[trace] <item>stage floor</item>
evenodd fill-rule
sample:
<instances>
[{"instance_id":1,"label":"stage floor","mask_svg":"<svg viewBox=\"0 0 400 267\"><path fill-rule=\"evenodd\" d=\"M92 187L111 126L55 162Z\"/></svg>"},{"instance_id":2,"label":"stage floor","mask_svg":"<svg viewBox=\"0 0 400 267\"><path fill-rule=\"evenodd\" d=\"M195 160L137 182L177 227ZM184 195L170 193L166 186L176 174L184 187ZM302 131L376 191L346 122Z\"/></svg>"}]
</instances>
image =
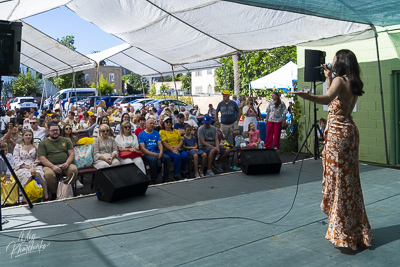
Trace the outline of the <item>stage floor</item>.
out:
<instances>
[{"instance_id":1,"label":"stage floor","mask_svg":"<svg viewBox=\"0 0 400 267\"><path fill-rule=\"evenodd\" d=\"M290 266L398 266L400 262L400 208L400 170L360 164L362 185L367 212L375 237L372 248L351 254L344 254L324 238L327 227L325 214L320 210L322 169L321 160L308 159L303 162L283 164L280 174L248 176L240 172L149 187L145 195L113 203L100 202L95 195L35 205L32 210L25 206L2 209L3 217L9 221L0 233L1 266ZM281 220L276 222L289 211L296 193L298 176L300 181L293 209Z\"/></svg>"}]
</instances>

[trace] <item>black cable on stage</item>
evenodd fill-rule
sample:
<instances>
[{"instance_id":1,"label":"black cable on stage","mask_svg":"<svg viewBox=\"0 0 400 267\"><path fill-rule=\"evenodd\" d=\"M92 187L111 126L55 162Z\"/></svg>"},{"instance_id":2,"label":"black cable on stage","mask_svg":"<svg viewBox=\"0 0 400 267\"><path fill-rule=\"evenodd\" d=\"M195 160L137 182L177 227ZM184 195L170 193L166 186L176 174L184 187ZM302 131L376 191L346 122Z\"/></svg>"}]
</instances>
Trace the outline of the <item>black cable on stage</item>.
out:
<instances>
[{"instance_id":1,"label":"black cable on stage","mask_svg":"<svg viewBox=\"0 0 400 267\"><path fill-rule=\"evenodd\" d=\"M291 206L287 212L283 216L277 220L272 222L266 222L259 220L254 219L245 217L231 216L224 217L206 218L191 219L187 220L177 221L166 223L143 229L139 230L120 233L116 233L106 234L101 235L92 237L77 239L64 240L40 238L41 240L49 242L62 242L60 243L68 242L72 242L85 241L104 237L115 236L130 234L140 233L170 225L177 224L192 222L201 221L225 220L230 220L234 219L251 221L267 225L274 224L280 221L286 217L290 213L294 206L297 197L299 186L300 176L302 172L303 163L304 159L303 157L301 164L297 180L296 190ZM0 235L6 236L6 237L18 239L20 237L12 236L0 232ZM102 227L100 225L96 227ZM81 230L75 230L80 232ZM119 223L118 221L114 223ZM62 233L60 234L66 234Z\"/></svg>"}]
</instances>

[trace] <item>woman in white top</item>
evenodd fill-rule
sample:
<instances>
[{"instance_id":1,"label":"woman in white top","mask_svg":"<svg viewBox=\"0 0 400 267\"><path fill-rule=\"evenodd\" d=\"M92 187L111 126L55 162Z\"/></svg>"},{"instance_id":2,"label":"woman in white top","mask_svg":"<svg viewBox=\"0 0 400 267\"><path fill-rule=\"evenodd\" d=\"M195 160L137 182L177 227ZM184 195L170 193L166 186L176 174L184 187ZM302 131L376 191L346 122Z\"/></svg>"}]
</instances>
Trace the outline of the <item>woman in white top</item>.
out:
<instances>
[{"instance_id":1,"label":"woman in white top","mask_svg":"<svg viewBox=\"0 0 400 267\"><path fill-rule=\"evenodd\" d=\"M101 117L107 115L106 110L106 105L104 100L102 100L98 103L100 104L98 105L96 114L99 119Z\"/></svg>"},{"instance_id":2,"label":"woman in white top","mask_svg":"<svg viewBox=\"0 0 400 267\"><path fill-rule=\"evenodd\" d=\"M258 113L256 105L255 105L252 97L249 97L247 100L247 105L243 107L243 114L245 118L244 119L243 132L248 132L248 126L252 121L257 127L257 119Z\"/></svg>"},{"instance_id":3,"label":"woman in white top","mask_svg":"<svg viewBox=\"0 0 400 267\"><path fill-rule=\"evenodd\" d=\"M135 126L134 128L134 124L130 121L130 117L128 113L124 113L123 115L122 113L121 119L121 123L116 126L115 131L115 135L119 135L121 130L121 126L122 122L127 121L129 121L131 125L131 130L133 135L134 133L134 132L136 128Z\"/></svg>"},{"instance_id":4,"label":"woman in white top","mask_svg":"<svg viewBox=\"0 0 400 267\"><path fill-rule=\"evenodd\" d=\"M81 130L82 130L86 129L90 127L90 118L88 112L84 112L83 115L83 117L81 121L80 122Z\"/></svg>"},{"instance_id":5,"label":"woman in white top","mask_svg":"<svg viewBox=\"0 0 400 267\"><path fill-rule=\"evenodd\" d=\"M121 124L121 128L120 135L117 136L115 140L117 144L118 150L119 152L128 151L136 152L139 151L139 145L138 140L135 134L132 134L131 129L131 125L129 121L123 121ZM124 158L126 159L121 158L119 159L121 163L121 164L125 165L126 164L135 163L138 168L146 175L146 171L145 166L141 157L137 157L135 158Z\"/></svg>"}]
</instances>

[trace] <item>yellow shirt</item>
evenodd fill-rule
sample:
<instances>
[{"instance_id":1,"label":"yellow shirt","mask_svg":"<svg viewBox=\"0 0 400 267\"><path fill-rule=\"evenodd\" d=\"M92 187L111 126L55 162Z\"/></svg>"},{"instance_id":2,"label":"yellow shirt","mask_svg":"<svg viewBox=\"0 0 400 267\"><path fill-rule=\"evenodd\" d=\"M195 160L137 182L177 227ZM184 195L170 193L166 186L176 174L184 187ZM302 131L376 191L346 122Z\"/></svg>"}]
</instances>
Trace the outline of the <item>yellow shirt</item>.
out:
<instances>
[{"instance_id":1,"label":"yellow shirt","mask_svg":"<svg viewBox=\"0 0 400 267\"><path fill-rule=\"evenodd\" d=\"M115 122L115 120L116 119L112 118L112 116L108 116L109 122L110 123Z\"/></svg>"},{"instance_id":2,"label":"yellow shirt","mask_svg":"<svg viewBox=\"0 0 400 267\"><path fill-rule=\"evenodd\" d=\"M172 132L164 131L166 130L162 130L158 133L160 133L161 141L165 141L172 147L173 147L179 144L179 143L182 138L182 137L178 130L174 129Z\"/></svg>"}]
</instances>

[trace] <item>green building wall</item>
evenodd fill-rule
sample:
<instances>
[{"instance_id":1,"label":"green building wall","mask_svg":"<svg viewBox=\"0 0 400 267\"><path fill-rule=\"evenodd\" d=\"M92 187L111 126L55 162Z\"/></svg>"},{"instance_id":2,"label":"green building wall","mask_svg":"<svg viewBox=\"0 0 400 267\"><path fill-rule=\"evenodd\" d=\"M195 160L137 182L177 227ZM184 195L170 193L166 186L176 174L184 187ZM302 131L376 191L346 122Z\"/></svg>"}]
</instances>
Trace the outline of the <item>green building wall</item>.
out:
<instances>
[{"instance_id":1,"label":"green building wall","mask_svg":"<svg viewBox=\"0 0 400 267\"><path fill-rule=\"evenodd\" d=\"M355 53L360 64L365 94L359 98L357 105L357 110L353 114L354 121L358 127L360 134L360 146L359 157L360 161L380 163L386 164L386 158L382 111L379 78L379 73L376 48L375 39L366 40L324 47L298 46L297 48L299 75L298 73L299 88L305 87L309 87L311 83L304 81L304 49L320 50L326 52L326 62L331 62L336 52L341 49L350 49ZM381 66L383 94L386 125L388 157L390 165L396 165L400 164L399 123L399 107L400 61L396 52L396 48L385 31L378 34L378 42ZM317 105L318 110L317 115L317 120L322 117L326 119L327 113L321 105ZM299 140L299 146L304 140L305 135L304 128L304 114L302 114L300 123L303 123L303 140ZM317 94L323 94L322 84L317 87ZM311 107L311 125L313 121L312 105ZM303 101L300 101L302 113L304 110L303 105ZM308 113L308 104L306 101L306 113ZM312 144L312 137L308 139Z\"/></svg>"}]
</instances>

